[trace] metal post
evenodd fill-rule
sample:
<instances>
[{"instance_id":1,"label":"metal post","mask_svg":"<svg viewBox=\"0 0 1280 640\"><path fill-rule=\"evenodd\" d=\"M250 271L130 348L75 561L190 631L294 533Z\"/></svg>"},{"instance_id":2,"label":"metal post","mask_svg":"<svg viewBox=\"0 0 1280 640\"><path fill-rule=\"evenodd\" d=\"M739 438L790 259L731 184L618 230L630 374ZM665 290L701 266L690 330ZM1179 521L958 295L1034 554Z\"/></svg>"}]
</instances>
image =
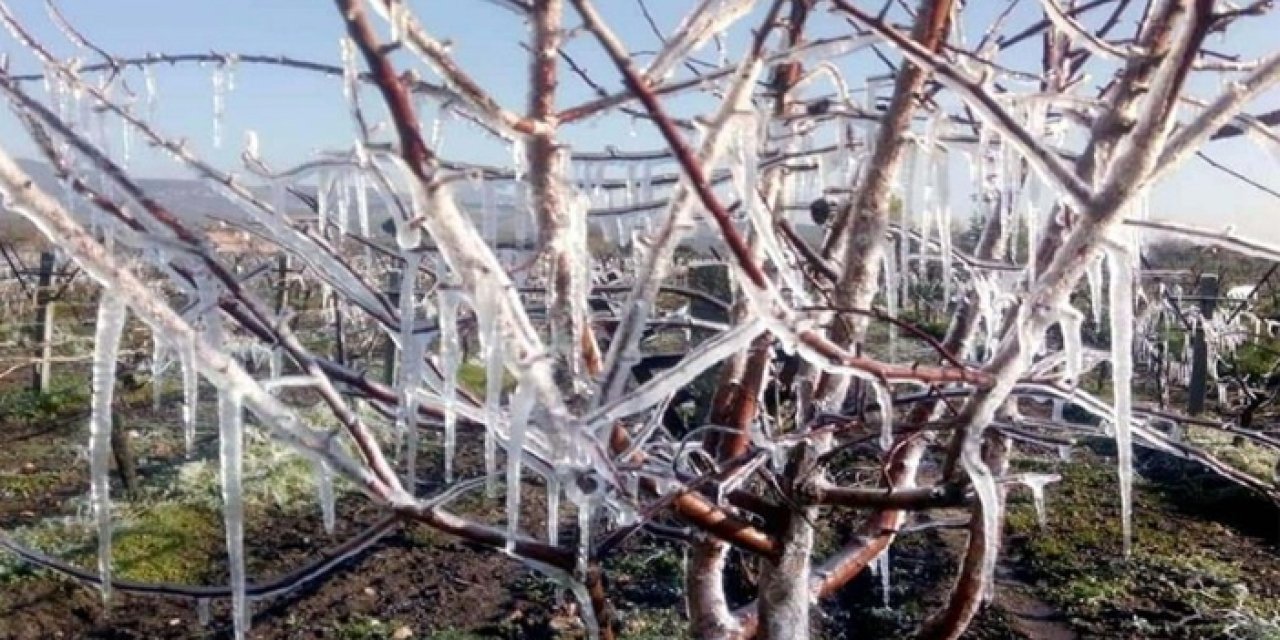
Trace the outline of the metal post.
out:
<instances>
[{"instance_id":1,"label":"metal post","mask_svg":"<svg viewBox=\"0 0 1280 640\"><path fill-rule=\"evenodd\" d=\"M1188 414L1197 415L1204 411L1208 372L1208 354L1203 321L1197 325L1192 337L1192 367L1188 403ZM1215 310L1219 287L1218 275L1204 274L1200 277L1197 294L1203 318L1209 319Z\"/></svg>"}]
</instances>

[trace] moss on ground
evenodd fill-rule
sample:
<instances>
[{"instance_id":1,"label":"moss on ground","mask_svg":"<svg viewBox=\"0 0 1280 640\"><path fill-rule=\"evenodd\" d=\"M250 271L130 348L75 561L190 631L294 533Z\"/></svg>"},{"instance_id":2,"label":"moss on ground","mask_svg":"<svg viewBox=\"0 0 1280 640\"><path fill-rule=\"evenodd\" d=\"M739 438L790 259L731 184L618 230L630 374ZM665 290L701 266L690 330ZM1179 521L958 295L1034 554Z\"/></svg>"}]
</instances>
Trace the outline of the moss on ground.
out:
<instances>
[{"instance_id":1,"label":"moss on ground","mask_svg":"<svg viewBox=\"0 0 1280 640\"><path fill-rule=\"evenodd\" d=\"M1065 612L1073 625L1085 634L1114 632L1117 626L1138 635L1152 637L1237 637L1280 638L1280 598L1273 592L1280 577L1278 569L1252 566L1247 552L1267 553L1261 542L1237 539L1238 534L1218 523L1177 515L1175 505L1139 480L1135 492L1134 542L1131 557L1124 558L1115 474L1110 462L1088 454L1075 463L1061 466L1062 482L1048 489L1049 521L1046 530L1040 531L1032 506L1019 497L1009 508L1007 530L1018 565L1039 596Z\"/></svg>"},{"instance_id":2,"label":"moss on ground","mask_svg":"<svg viewBox=\"0 0 1280 640\"><path fill-rule=\"evenodd\" d=\"M220 515L203 507L160 502L123 519L113 531L112 566L117 577L129 580L186 584L206 584L222 554L223 530ZM47 520L42 523L17 530L11 535L24 544L82 567L97 568L97 535L91 527L79 524L65 524L57 520ZM21 579L36 573L30 566L11 556L0 554L0 584Z\"/></svg>"},{"instance_id":3,"label":"moss on ground","mask_svg":"<svg viewBox=\"0 0 1280 640\"><path fill-rule=\"evenodd\" d=\"M62 474L57 472L33 472L31 473L0 473L0 500L24 500L48 494L62 482Z\"/></svg>"},{"instance_id":4,"label":"moss on ground","mask_svg":"<svg viewBox=\"0 0 1280 640\"><path fill-rule=\"evenodd\" d=\"M462 362L457 373L458 384L476 396L483 398L486 394L487 376L484 363L480 361L469 361ZM503 391L508 392L513 390L516 385L516 379L509 373L504 371L503 380Z\"/></svg>"},{"instance_id":5,"label":"moss on ground","mask_svg":"<svg viewBox=\"0 0 1280 640\"><path fill-rule=\"evenodd\" d=\"M83 381L64 376L53 380L48 391L41 393L26 388L14 387L0 391L0 423L27 426L42 425L61 420L76 412L87 408L88 401L87 388Z\"/></svg>"},{"instance_id":6,"label":"moss on ground","mask_svg":"<svg viewBox=\"0 0 1280 640\"><path fill-rule=\"evenodd\" d=\"M656 609L630 612L621 618L619 628L619 636L625 640L683 640L691 637L689 633L688 622L673 609Z\"/></svg>"},{"instance_id":7,"label":"moss on ground","mask_svg":"<svg viewBox=\"0 0 1280 640\"><path fill-rule=\"evenodd\" d=\"M209 581L211 569L222 553L223 529L220 514L203 507L173 503L151 505L134 520L114 532L112 557L114 570L119 577L146 582L165 582L183 584L202 584Z\"/></svg>"}]
</instances>

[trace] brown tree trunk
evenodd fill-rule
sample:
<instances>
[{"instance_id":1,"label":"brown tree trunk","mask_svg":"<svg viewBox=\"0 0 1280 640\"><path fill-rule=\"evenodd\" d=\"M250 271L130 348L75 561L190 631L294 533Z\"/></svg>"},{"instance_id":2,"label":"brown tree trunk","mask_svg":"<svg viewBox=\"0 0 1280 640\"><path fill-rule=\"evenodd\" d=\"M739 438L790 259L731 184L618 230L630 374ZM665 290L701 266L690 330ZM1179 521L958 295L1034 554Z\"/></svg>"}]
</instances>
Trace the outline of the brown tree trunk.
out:
<instances>
[{"instance_id":1,"label":"brown tree trunk","mask_svg":"<svg viewBox=\"0 0 1280 640\"><path fill-rule=\"evenodd\" d=\"M984 508L981 501L976 501L972 509L967 549L955 586L952 591L947 606L924 623L917 636L921 640L958 640L982 606L988 590L994 590L994 584L985 582L988 578L995 579L983 569L987 562L995 560L987 556L988 552L998 553L998 544L1001 537L999 529L995 534L997 545L995 549L987 550L985 542ZM1001 475L1007 470L1011 443L1007 437L993 432L985 439L983 453L984 461L994 474ZM1006 490L1002 486L999 491L998 518L1002 529Z\"/></svg>"},{"instance_id":2,"label":"brown tree trunk","mask_svg":"<svg viewBox=\"0 0 1280 640\"><path fill-rule=\"evenodd\" d=\"M111 437L111 448L116 464L118 474L127 494L136 494L138 487L138 478L136 461L128 434L119 413L113 411Z\"/></svg>"},{"instance_id":3,"label":"brown tree trunk","mask_svg":"<svg viewBox=\"0 0 1280 640\"><path fill-rule=\"evenodd\" d=\"M768 640L805 640L809 639L812 592L810 581L814 534L813 523L817 515L817 508L795 508L789 515L780 539L783 549L781 557L776 560L765 559L762 563L758 591L759 630L761 638ZM783 481L787 483L783 488L797 505L801 503L805 485L814 482L818 472L817 449L807 443L803 443L792 450Z\"/></svg>"},{"instance_id":4,"label":"brown tree trunk","mask_svg":"<svg viewBox=\"0 0 1280 640\"><path fill-rule=\"evenodd\" d=\"M730 612L724 587L723 576L730 546L725 542L711 537L692 543L689 549L689 560L685 576L685 589L690 627L694 637L700 640L729 640L735 636L738 625Z\"/></svg>"},{"instance_id":5,"label":"brown tree trunk","mask_svg":"<svg viewBox=\"0 0 1280 640\"><path fill-rule=\"evenodd\" d=\"M836 306L848 309L865 309L869 307L877 291L889 224L891 188L900 172L912 116L928 73L915 65L905 62L896 77L893 98L878 130L873 154L867 163L868 171L853 201L841 210L823 247L823 257L840 256L840 276L833 292ZM952 0L923 0L911 34L915 40L930 50L937 50L946 38L951 14ZM838 314L831 330L831 339L838 345L856 350L864 335L868 318L849 314ZM843 399L846 382L843 376L823 375L815 395L817 401L826 407L838 406Z\"/></svg>"}]
</instances>

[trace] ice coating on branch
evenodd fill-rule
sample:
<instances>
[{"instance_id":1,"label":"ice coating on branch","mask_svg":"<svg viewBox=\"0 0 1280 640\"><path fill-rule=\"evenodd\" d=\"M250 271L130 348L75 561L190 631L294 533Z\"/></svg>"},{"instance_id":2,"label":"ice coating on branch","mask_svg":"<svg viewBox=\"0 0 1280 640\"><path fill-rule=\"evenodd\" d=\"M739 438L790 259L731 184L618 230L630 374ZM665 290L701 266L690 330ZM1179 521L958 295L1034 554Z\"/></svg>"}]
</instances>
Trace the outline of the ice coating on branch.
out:
<instances>
[{"instance_id":1,"label":"ice coating on branch","mask_svg":"<svg viewBox=\"0 0 1280 640\"><path fill-rule=\"evenodd\" d=\"M760 242L765 254L778 270L778 274L784 286L798 292L803 290L801 283L790 268L778 236L774 231L775 223L766 202L762 202L761 183L758 168L760 160L759 153L761 147L758 134L760 129L759 116L752 110L737 116L733 123L734 130L729 170L747 217L758 233L753 237Z\"/></svg>"},{"instance_id":2,"label":"ice coating on branch","mask_svg":"<svg viewBox=\"0 0 1280 640\"><path fill-rule=\"evenodd\" d=\"M668 37L666 45L645 71L645 75L651 80L664 80L682 59L749 12L755 3L751 0L702 0L681 22L675 31Z\"/></svg>"},{"instance_id":3,"label":"ice coating on branch","mask_svg":"<svg viewBox=\"0 0 1280 640\"><path fill-rule=\"evenodd\" d=\"M105 288L99 304L92 372L92 389L90 427L90 454L91 502L98 535L98 566L104 603L109 602L110 595L112 534L109 467L110 469L113 400L119 345L127 314L124 298Z\"/></svg>"},{"instance_id":4,"label":"ice coating on branch","mask_svg":"<svg viewBox=\"0 0 1280 640\"><path fill-rule=\"evenodd\" d=\"M1131 553L1132 531L1132 437L1131 433L1133 368L1132 355L1134 315L1133 311L1134 291L1133 273L1129 255L1123 249L1109 248L1106 257L1109 281L1111 346L1111 363L1115 416L1113 421L1119 466L1118 470L1121 499L1121 508L1124 552L1127 557Z\"/></svg>"},{"instance_id":5,"label":"ice coating on branch","mask_svg":"<svg viewBox=\"0 0 1280 640\"><path fill-rule=\"evenodd\" d=\"M456 433L457 413L455 408L457 389L457 377L461 354L457 322L459 306L457 294L448 290L441 292L439 302L439 356L442 369L443 383L442 393L444 405L444 465L446 482L453 482L453 461L456 444Z\"/></svg>"},{"instance_id":6,"label":"ice coating on branch","mask_svg":"<svg viewBox=\"0 0 1280 640\"><path fill-rule=\"evenodd\" d=\"M696 203L687 181L682 179L672 192L657 234L647 234L649 248L634 260L635 285L627 295L622 318L616 330L604 361L604 377L595 401L600 404L613 400L620 394L628 378L631 366L639 356L638 347L661 284L666 275L678 244L692 229L691 218ZM699 146L697 158L701 165L710 169L718 165L721 156L729 144L730 127L726 126L737 113L749 108L752 88L763 67L758 61L744 60L734 78L733 85L718 108L712 126Z\"/></svg>"}]
</instances>

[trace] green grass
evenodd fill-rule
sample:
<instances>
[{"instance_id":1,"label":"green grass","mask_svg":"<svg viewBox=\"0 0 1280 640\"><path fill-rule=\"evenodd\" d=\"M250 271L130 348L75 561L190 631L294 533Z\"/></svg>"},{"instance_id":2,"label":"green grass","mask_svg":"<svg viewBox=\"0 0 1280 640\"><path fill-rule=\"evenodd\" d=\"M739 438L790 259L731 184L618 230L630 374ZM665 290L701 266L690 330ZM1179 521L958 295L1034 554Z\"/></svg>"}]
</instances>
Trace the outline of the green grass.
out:
<instances>
[{"instance_id":1,"label":"green grass","mask_svg":"<svg viewBox=\"0 0 1280 640\"><path fill-rule=\"evenodd\" d=\"M113 532L112 567L116 577L146 582L165 582L183 584L205 584L210 578L210 571L222 553L223 531L220 515L203 507L171 503L158 503L119 519ZM12 535L24 544L82 567L97 569L97 538L95 529L79 524L66 525L56 519L15 530ZM31 567L8 555L0 555L0 585L34 574Z\"/></svg>"},{"instance_id":2,"label":"green grass","mask_svg":"<svg viewBox=\"0 0 1280 640\"><path fill-rule=\"evenodd\" d=\"M1267 588L1268 574L1245 567L1249 559L1230 546L1217 544L1234 536L1222 524L1176 515L1176 508L1153 490L1135 489L1134 548L1129 559L1122 552L1116 481L1111 460L1086 455L1079 463L1061 466L1063 481L1048 488L1049 525L1043 532L1037 526L1034 511L1024 498L1016 498L1008 513L1007 534L1023 540L1016 549L1040 596L1063 611L1083 632L1100 632L1107 627L1095 627L1095 620L1123 618L1135 634L1168 637L1223 637L1232 625L1257 629L1275 628L1276 635L1248 636L1280 639L1280 601L1254 593Z\"/></svg>"},{"instance_id":3,"label":"green grass","mask_svg":"<svg viewBox=\"0 0 1280 640\"><path fill-rule=\"evenodd\" d=\"M88 387L83 382L60 377L52 382L48 391L41 393L24 388L11 388L0 392L0 423L9 424L17 423L25 426L38 425L57 420L87 407L88 399Z\"/></svg>"},{"instance_id":4,"label":"green grass","mask_svg":"<svg viewBox=\"0 0 1280 640\"><path fill-rule=\"evenodd\" d=\"M46 472L20 473L0 473L0 500L21 500L28 499L49 493L61 482L61 472Z\"/></svg>"},{"instance_id":5,"label":"green grass","mask_svg":"<svg viewBox=\"0 0 1280 640\"><path fill-rule=\"evenodd\" d=\"M119 577L148 582L167 582L183 584L202 584L208 581L211 565L222 554L223 526L219 513L200 506L167 503L154 505L145 509L134 522L122 526L114 533L112 557L114 569Z\"/></svg>"}]
</instances>

